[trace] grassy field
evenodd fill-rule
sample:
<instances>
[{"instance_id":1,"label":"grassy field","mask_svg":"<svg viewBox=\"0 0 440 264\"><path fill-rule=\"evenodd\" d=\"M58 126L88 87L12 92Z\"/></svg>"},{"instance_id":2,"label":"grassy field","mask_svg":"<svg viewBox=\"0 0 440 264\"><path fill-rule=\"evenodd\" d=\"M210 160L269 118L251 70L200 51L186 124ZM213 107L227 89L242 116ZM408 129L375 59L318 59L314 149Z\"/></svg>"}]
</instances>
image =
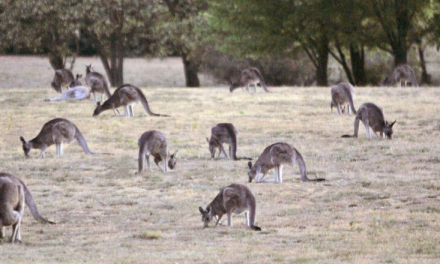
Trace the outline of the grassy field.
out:
<instances>
[{"instance_id":1,"label":"grassy field","mask_svg":"<svg viewBox=\"0 0 440 264\"><path fill-rule=\"evenodd\" d=\"M173 116L168 118L147 116L139 104L135 108L136 118L113 117L110 111L92 119L93 101L48 103L42 100L55 95L52 89L2 89L0 96L1 124L0 156L1 170L21 177L31 190L42 214L58 223L50 226L37 223L26 209L22 227L23 245L12 245L5 241L0 242L0 263L289 263L440 263L440 249L440 89L357 88L355 105L371 101L383 107L388 121L396 120L394 140L366 139L362 124L359 139L340 139L341 134L353 133L353 117L332 115L329 108L330 92L329 88L272 88L273 93L251 95L239 90L231 95L227 89L143 89L153 111ZM257 158L266 146L274 142L285 141L296 147L304 155L310 178L323 177L328 180L323 183L301 183L297 167L285 167L283 185L247 183L247 161L210 160L206 139L212 126L220 122L233 122L239 131L238 155ZM263 228L262 232L252 231L243 226L244 216L233 216L235 227L204 228L197 207L207 205L223 187L233 183L247 184L257 198L257 225ZM36 136L44 123L55 117L66 117L78 126L94 152L113 152L113 156L89 156L84 154L75 141L65 148L63 157L55 157L55 147L48 148L45 159L37 158L39 152L34 150L30 159L24 158L19 139L20 134L28 140ZM175 171L163 175L154 165L152 173L137 176L137 140L142 133L152 128L167 134L171 150L179 149L180 158Z\"/></svg>"}]
</instances>

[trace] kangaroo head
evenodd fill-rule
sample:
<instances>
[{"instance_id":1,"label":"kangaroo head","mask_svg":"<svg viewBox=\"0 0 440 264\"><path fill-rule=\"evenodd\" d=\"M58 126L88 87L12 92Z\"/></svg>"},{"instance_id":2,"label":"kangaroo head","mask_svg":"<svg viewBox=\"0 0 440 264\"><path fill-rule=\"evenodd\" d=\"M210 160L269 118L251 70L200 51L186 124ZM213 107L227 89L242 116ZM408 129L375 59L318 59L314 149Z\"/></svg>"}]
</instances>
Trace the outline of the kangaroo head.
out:
<instances>
[{"instance_id":1,"label":"kangaroo head","mask_svg":"<svg viewBox=\"0 0 440 264\"><path fill-rule=\"evenodd\" d=\"M98 116L102 111L102 106L100 102L97 102L97 106L94 111L93 116L94 117Z\"/></svg>"},{"instance_id":2,"label":"kangaroo head","mask_svg":"<svg viewBox=\"0 0 440 264\"><path fill-rule=\"evenodd\" d=\"M208 138L206 138L207 141L209 145L209 150L211 154L211 158L212 160L215 156L216 149L217 147L214 139L212 140L211 140Z\"/></svg>"},{"instance_id":3,"label":"kangaroo head","mask_svg":"<svg viewBox=\"0 0 440 264\"><path fill-rule=\"evenodd\" d=\"M205 229L207 227L211 221L213 217L212 210L211 206L208 206L205 211L202 207L199 207L199 210L202 216L202 221L204 224Z\"/></svg>"},{"instance_id":4,"label":"kangaroo head","mask_svg":"<svg viewBox=\"0 0 440 264\"><path fill-rule=\"evenodd\" d=\"M390 123L387 122L389 121L385 121L385 125L383 129L383 132L388 139L392 139L393 131L393 127L396 122L396 119L394 122Z\"/></svg>"},{"instance_id":5,"label":"kangaroo head","mask_svg":"<svg viewBox=\"0 0 440 264\"><path fill-rule=\"evenodd\" d=\"M231 82L230 87L230 89L229 89L231 93L236 89L240 87L240 84L237 82Z\"/></svg>"},{"instance_id":6,"label":"kangaroo head","mask_svg":"<svg viewBox=\"0 0 440 264\"><path fill-rule=\"evenodd\" d=\"M82 82L79 79L83 76L79 74L77 74L76 77L76 79L72 81L69 85L70 88L80 86L82 86Z\"/></svg>"},{"instance_id":7,"label":"kangaroo head","mask_svg":"<svg viewBox=\"0 0 440 264\"><path fill-rule=\"evenodd\" d=\"M29 153L32 147L31 147L30 143L25 140L22 136L20 136L20 140L22 143L22 148L24 152L25 156L25 157L29 157Z\"/></svg>"},{"instance_id":8,"label":"kangaroo head","mask_svg":"<svg viewBox=\"0 0 440 264\"><path fill-rule=\"evenodd\" d=\"M89 73L93 71L92 64L88 65L86 65L86 73Z\"/></svg>"},{"instance_id":9,"label":"kangaroo head","mask_svg":"<svg viewBox=\"0 0 440 264\"><path fill-rule=\"evenodd\" d=\"M175 154L170 155L170 158L168 162L168 166L170 169L174 169L176 165L177 161L178 154L178 150L173 153Z\"/></svg>"}]
</instances>

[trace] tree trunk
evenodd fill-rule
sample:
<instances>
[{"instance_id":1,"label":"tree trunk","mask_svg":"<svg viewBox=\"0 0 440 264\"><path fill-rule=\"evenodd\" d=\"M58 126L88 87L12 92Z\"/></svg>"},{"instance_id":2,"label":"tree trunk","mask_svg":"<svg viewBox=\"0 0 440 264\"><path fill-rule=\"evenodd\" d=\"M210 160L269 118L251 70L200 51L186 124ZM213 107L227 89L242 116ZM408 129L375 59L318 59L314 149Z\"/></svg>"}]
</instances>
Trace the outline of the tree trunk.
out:
<instances>
[{"instance_id":1,"label":"tree trunk","mask_svg":"<svg viewBox=\"0 0 440 264\"><path fill-rule=\"evenodd\" d=\"M320 38L318 45L317 50L318 59L317 57L316 79L317 81L317 86L328 86L328 78L327 74L328 62L328 57L330 50L328 37L324 35Z\"/></svg>"},{"instance_id":2,"label":"tree trunk","mask_svg":"<svg viewBox=\"0 0 440 264\"><path fill-rule=\"evenodd\" d=\"M419 57L420 61L420 65L422 70L422 78L421 83L423 84L430 85L431 83L430 76L427 71L426 66L426 62L424 56L424 50L423 48L419 43L418 48Z\"/></svg>"},{"instance_id":3,"label":"tree trunk","mask_svg":"<svg viewBox=\"0 0 440 264\"><path fill-rule=\"evenodd\" d=\"M398 43L397 45L393 46L394 64L395 68L396 67L403 64L407 64L407 50L405 45L407 44L403 43Z\"/></svg>"},{"instance_id":4,"label":"tree trunk","mask_svg":"<svg viewBox=\"0 0 440 264\"><path fill-rule=\"evenodd\" d=\"M184 68L184 71L186 83L186 87L200 87L200 82L198 77L199 65L198 63L188 58L189 57L185 54L182 55L182 60Z\"/></svg>"},{"instance_id":5,"label":"tree trunk","mask_svg":"<svg viewBox=\"0 0 440 264\"><path fill-rule=\"evenodd\" d=\"M365 54L363 45L362 44L360 48L354 44L350 44L350 48L351 66L355 84L358 86L363 86L367 84L367 78L365 68Z\"/></svg>"}]
</instances>

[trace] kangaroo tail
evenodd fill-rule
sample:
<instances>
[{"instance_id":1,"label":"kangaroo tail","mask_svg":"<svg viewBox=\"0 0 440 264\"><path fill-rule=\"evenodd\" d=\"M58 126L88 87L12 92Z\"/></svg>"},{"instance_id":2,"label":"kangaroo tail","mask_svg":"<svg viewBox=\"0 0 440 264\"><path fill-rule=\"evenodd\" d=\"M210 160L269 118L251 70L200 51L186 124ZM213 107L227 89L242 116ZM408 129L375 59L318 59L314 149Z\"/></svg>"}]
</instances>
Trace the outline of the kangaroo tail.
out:
<instances>
[{"instance_id":1,"label":"kangaroo tail","mask_svg":"<svg viewBox=\"0 0 440 264\"><path fill-rule=\"evenodd\" d=\"M296 149L294 149L295 153L294 161L295 161L299 168L300 169L301 179L304 182L310 181L310 180L307 176L307 170L306 165L302 156Z\"/></svg>"},{"instance_id":2,"label":"kangaroo tail","mask_svg":"<svg viewBox=\"0 0 440 264\"><path fill-rule=\"evenodd\" d=\"M267 87L265 83L264 79L261 73L258 69L254 68L253 69L253 70L256 74L258 77L260 81L260 83L263 88L266 92L270 92Z\"/></svg>"},{"instance_id":3,"label":"kangaroo tail","mask_svg":"<svg viewBox=\"0 0 440 264\"><path fill-rule=\"evenodd\" d=\"M346 135L342 135L341 138L353 138L356 136L352 135L344 134Z\"/></svg>"},{"instance_id":4,"label":"kangaroo tail","mask_svg":"<svg viewBox=\"0 0 440 264\"><path fill-rule=\"evenodd\" d=\"M165 115L153 113L150 108L147 100L145 96L142 91L138 88L136 88L136 90L140 98L140 100L144 108L148 114L152 116L156 116L169 117L169 115Z\"/></svg>"},{"instance_id":5,"label":"kangaroo tail","mask_svg":"<svg viewBox=\"0 0 440 264\"><path fill-rule=\"evenodd\" d=\"M349 103L353 113L356 114L357 110L355 109L353 100L353 96L350 89L346 89L346 91L349 101Z\"/></svg>"},{"instance_id":6,"label":"kangaroo tail","mask_svg":"<svg viewBox=\"0 0 440 264\"><path fill-rule=\"evenodd\" d=\"M256 201L254 196L252 195L249 197L248 195L249 201L249 208L250 206L249 215L249 224L252 230L259 231L263 230L259 227L254 225L255 224L256 206Z\"/></svg>"},{"instance_id":7,"label":"kangaroo tail","mask_svg":"<svg viewBox=\"0 0 440 264\"><path fill-rule=\"evenodd\" d=\"M49 223L50 224L55 224L55 222L50 221L46 219L39 214L38 210L32 195L26 185L19 179L18 179L23 187L25 196L25 202L29 209L34 219L41 223L45 224Z\"/></svg>"},{"instance_id":8,"label":"kangaroo tail","mask_svg":"<svg viewBox=\"0 0 440 264\"><path fill-rule=\"evenodd\" d=\"M76 130L76 132L75 137L79 144L82 148L85 153L88 154L92 154L92 155L96 154L89 149L86 141L79 129L75 126Z\"/></svg>"}]
</instances>

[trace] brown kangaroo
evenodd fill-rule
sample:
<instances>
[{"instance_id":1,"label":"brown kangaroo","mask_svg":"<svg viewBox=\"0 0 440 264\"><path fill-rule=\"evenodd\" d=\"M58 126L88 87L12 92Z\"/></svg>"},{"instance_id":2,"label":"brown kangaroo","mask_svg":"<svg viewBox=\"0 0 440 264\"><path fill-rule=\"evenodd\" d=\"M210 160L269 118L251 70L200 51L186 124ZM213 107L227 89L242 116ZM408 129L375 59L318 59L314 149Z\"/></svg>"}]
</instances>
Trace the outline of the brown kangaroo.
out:
<instances>
[{"instance_id":1,"label":"brown kangaroo","mask_svg":"<svg viewBox=\"0 0 440 264\"><path fill-rule=\"evenodd\" d=\"M331 108L331 111L335 106L337 109L339 114L343 114L344 112L345 107L341 109L341 107L342 107L347 104L347 109L348 109L347 113L350 114L350 109L352 113L356 112L353 101L354 89L352 85L348 83L344 82L343 82L331 88L331 92L332 100L330 104Z\"/></svg>"},{"instance_id":2,"label":"brown kangaroo","mask_svg":"<svg viewBox=\"0 0 440 264\"><path fill-rule=\"evenodd\" d=\"M251 160L251 158L244 157L242 158L237 158L236 154L237 148L237 135L238 133L234 125L230 123L219 123L211 129L211 139L206 138L209 145L209 150L211 154L211 158L214 158L217 149L219 149L218 158L223 152L226 157L236 160L246 159ZM229 144L229 157L223 146L223 144Z\"/></svg>"},{"instance_id":3,"label":"brown kangaroo","mask_svg":"<svg viewBox=\"0 0 440 264\"><path fill-rule=\"evenodd\" d=\"M97 72L92 69L92 65L91 64L87 66L86 67L86 78L85 76L86 83L90 88L94 101L97 102L96 93L101 93L101 103L103 100L103 93L105 93L108 99L109 98L111 97L111 93L106 79L101 73Z\"/></svg>"},{"instance_id":4,"label":"brown kangaroo","mask_svg":"<svg viewBox=\"0 0 440 264\"><path fill-rule=\"evenodd\" d=\"M172 171L175 167L177 162L178 152L179 151L175 151L171 156L168 150L168 143L165 135L160 132L155 130L144 132L141 137L138 141L139 151L138 161L139 165L138 169L138 173L142 173L144 165L145 158L146 158L149 172L150 170L151 172L150 157L151 154L154 158L154 162L162 172L167 172L167 165ZM163 168L158 164L163 160Z\"/></svg>"},{"instance_id":5,"label":"brown kangaroo","mask_svg":"<svg viewBox=\"0 0 440 264\"><path fill-rule=\"evenodd\" d=\"M56 70L55 73L53 80L51 83L52 88L57 92L60 93L62 93L62 86L66 86L67 87L74 81L74 77L72 73L69 69L58 69L60 70Z\"/></svg>"},{"instance_id":6,"label":"brown kangaroo","mask_svg":"<svg viewBox=\"0 0 440 264\"><path fill-rule=\"evenodd\" d=\"M253 166L251 161L248 164L249 170L248 174L250 183L255 177L257 182L273 182L282 183L282 173L283 165L286 164L292 165L295 163L299 166L301 177L302 182L313 181L324 181L326 180L321 178L313 179L309 179L307 176L307 171L306 166L304 160L302 156L295 148L288 144L282 142L278 142L267 147L259 157ZM275 179L271 180L263 180L269 170L273 169L275 167Z\"/></svg>"},{"instance_id":7,"label":"brown kangaroo","mask_svg":"<svg viewBox=\"0 0 440 264\"><path fill-rule=\"evenodd\" d=\"M3 179L7 179L11 181L17 185L19 185L22 187L26 204L35 220L43 224L55 224L55 222L50 221L40 215L33 197L31 193L24 182L22 180L15 176L11 174L5 173L0 172L0 180Z\"/></svg>"},{"instance_id":8,"label":"brown kangaroo","mask_svg":"<svg viewBox=\"0 0 440 264\"><path fill-rule=\"evenodd\" d=\"M411 86L415 87L419 87L416 76L412 68L406 64L402 64L394 69L392 73L388 76L378 85L383 86L393 86L398 85L396 86L401 87L403 82L404 87L408 86L408 83L411 83Z\"/></svg>"},{"instance_id":9,"label":"brown kangaroo","mask_svg":"<svg viewBox=\"0 0 440 264\"><path fill-rule=\"evenodd\" d=\"M259 70L256 68L250 68L242 70L240 79L236 82L232 82L231 87L230 85L230 90L231 94L235 89L242 87L246 87L247 92L251 92L250 87L252 84L254 87L253 89L255 94L257 92L256 89L257 84L260 83L263 88L266 92L270 92L267 88L263 77Z\"/></svg>"},{"instance_id":10,"label":"brown kangaroo","mask_svg":"<svg viewBox=\"0 0 440 264\"><path fill-rule=\"evenodd\" d=\"M40 153L39 157L44 158L46 149L50 146L54 144L56 145L56 153L59 157L63 155L62 143L69 143L75 138L86 154L95 154L88 147L86 141L78 128L70 121L66 119L60 118L56 118L44 124L40 132L33 140L27 141L21 136L20 139L22 143L25 156L29 158L29 153L31 149L40 149Z\"/></svg>"},{"instance_id":11,"label":"brown kangaroo","mask_svg":"<svg viewBox=\"0 0 440 264\"><path fill-rule=\"evenodd\" d=\"M95 110L94 111L93 116L98 116L102 112L110 109L114 110L120 107L125 107L125 116L130 117L128 116L134 117L134 113L133 106L136 102L140 101L148 114L152 116L158 116L169 117L168 115L164 115L153 113L150 109L148 102L145 96L139 88L129 84L125 84L117 89L109 99L102 104L99 101Z\"/></svg>"},{"instance_id":12,"label":"brown kangaroo","mask_svg":"<svg viewBox=\"0 0 440 264\"><path fill-rule=\"evenodd\" d=\"M7 178L0 178L0 238L5 237L5 226L12 226L12 235L10 241L12 243L17 242L15 241L21 242L21 235L20 228L24 210L24 205L25 199L23 189L21 185L17 185L11 180Z\"/></svg>"},{"instance_id":13,"label":"brown kangaroo","mask_svg":"<svg viewBox=\"0 0 440 264\"><path fill-rule=\"evenodd\" d=\"M357 110L355 119L354 124L354 135L344 135L341 137L348 138L353 138L351 137L357 138L359 129L359 122L362 121L365 127L366 131L366 135L368 139L371 139L369 128L371 127L376 135L377 132L379 132L381 137L385 135L388 139L392 139L393 131L393 127L396 122L388 123L388 121L385 121L384 114L382 108L373 103L365 103Z\"/></svg>"},{"instance_id":14,"label":"brown kangaroo","mask_svg":"<svg viewBox=\"0 0 440 264\"><path fill-rule=\"evenodd\" d=\"M256 200L249 188L240 184L233 184L222 189L210 204L206 207L205 211L201 206L199 210L202 215L202 219L205 228L208 227L214 216L217 218L216 225L218 225L223 215L226 214L228 218L228 226L232 226L232 213L239 214L245 212L245 224L254 230L261 231L261 227L255 226L256 204Z\"/></svg>"}]
</instances>

